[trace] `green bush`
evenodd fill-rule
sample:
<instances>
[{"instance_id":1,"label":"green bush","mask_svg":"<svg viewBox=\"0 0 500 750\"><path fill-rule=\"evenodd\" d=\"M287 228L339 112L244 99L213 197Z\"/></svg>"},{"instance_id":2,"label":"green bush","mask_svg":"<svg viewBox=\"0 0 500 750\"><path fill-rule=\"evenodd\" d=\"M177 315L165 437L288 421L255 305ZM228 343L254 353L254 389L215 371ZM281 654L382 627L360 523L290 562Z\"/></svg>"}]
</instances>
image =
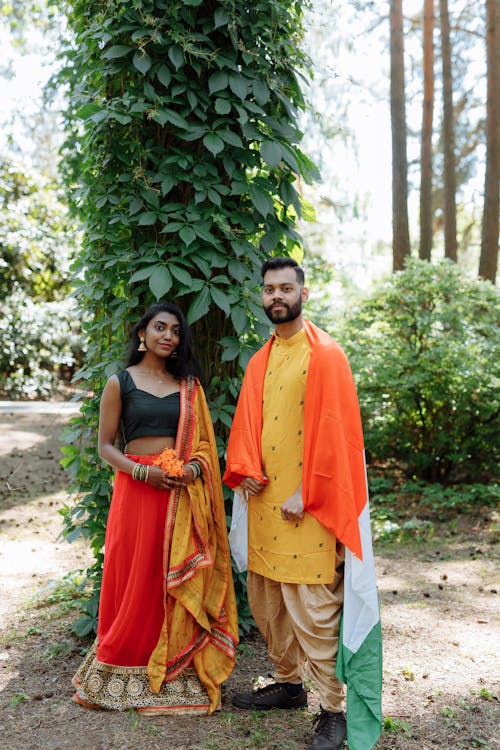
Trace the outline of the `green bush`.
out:
<instances>
[{"instance_id":1,"label":"green bush","mask_svg":"<svg viewBox=\"0 0 500 750\"><path fill-rule=\"evenodd\" d=\"M351 312L340 337L350 360L357 383L364 422L366 445L371 460L393 461L408 475L428 481L469 481L490 479L498 464L498 436L500 350L498 332L498 290L488 282L466 279L457 266L447 261L434 265L413 259L404 270L382 283Z\"/></svg>"},{"instance_id":2,"label":"green bush","mask_svg":"<svg viewBox=\"0 0 500 750\"><path fill-rule=\"evenodd\" d=\"M62 378L69 381L81 358L80 324L74 299L70 298L61 301L43 302L35 302L22 291L18 290L1 302L0 327L0 337L2 344L0 351L0 395L10 398L48 398Z\"/></svg>"}]
</instances>

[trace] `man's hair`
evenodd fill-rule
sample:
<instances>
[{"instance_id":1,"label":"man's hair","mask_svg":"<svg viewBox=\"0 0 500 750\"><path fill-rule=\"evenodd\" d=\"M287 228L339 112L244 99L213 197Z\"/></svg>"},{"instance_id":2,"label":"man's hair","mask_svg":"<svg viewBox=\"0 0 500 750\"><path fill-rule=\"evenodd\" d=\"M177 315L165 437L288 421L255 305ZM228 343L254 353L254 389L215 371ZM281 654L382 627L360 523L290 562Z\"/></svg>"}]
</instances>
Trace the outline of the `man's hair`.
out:
<instances>
[{"instance_id":1,"label":"man's hair","mask_svg":"<svg viewBox=\"0 0 500 750\"><path fill-rule=\"evenodd\" d=\"M276 270L289 267L294 269L298 283L302 286L304 285L305 281L304 271L293 258L287 257L274 257L267 260L262 264L261 271L262 280L269 269L270 270Z\"/></svg>"}]
</instances>

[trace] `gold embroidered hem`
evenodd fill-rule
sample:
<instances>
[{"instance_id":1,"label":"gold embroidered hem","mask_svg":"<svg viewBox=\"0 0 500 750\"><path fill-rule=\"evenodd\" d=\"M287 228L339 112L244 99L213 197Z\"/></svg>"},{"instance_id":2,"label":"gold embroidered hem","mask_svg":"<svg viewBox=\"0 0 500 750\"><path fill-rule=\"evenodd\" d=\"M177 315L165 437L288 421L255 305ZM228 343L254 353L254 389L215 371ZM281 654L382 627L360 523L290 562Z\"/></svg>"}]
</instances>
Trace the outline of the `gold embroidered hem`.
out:
<instances>
[{"instance_id":1,"label":"gold embroidered hem","mask_svg":"<svg viewBox=\"0 0 500 750\"><path fill-rule=\"evenodd\" d=\"M205 715L209 713L210 701L206 690L200 681L195 669L187 668L173 680L162 683L159 693L152 693L145 666L133 667L111 665L100 662L96 659L96 643L94 643L73 679L73 684L76 689L75 701L88 708L110 710L127 710L134 709L143 714L150 715L170 714Z\"/></svg>"}]
</instances>

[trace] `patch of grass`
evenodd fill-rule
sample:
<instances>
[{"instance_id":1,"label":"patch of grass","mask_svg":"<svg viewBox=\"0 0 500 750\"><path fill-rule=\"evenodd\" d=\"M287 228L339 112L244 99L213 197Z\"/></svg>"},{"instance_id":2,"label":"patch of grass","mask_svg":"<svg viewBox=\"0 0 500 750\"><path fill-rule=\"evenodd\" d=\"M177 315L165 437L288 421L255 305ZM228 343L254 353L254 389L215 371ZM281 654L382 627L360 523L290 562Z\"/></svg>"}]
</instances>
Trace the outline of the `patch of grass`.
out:
<instances>
[{"instance_id":1,"label":"patch of grass","mask_svg":"<svg viewBox=\"0 0 500 750\"><path fill-rule=\"evenodd\" d=\"M478 697L484 700L488 700L489 701L494 700L494 697L492 693L487 689L483 687L477 692Z\"/></svg>"},{"instance_id":2,"label":"patch of grass","mask_svg":"<svg viewBox=\"0 0 500 750\"><path fill-rule=\"evenodd\" d=\"M411 725L407 722L396 719L386 716L383 720L383 731L387 733L397 734L401 734L407 737L411 737L412 734L411 729Z\"/></svg>"},{"instance_id":3,"label":"patch of grass","mask_svg":"<svg viewBox=\"0 0 500 750\"><path fill-rule=\"evenodd\" d=\"M42 654L42 656L45 660L50 661L50 660L71 654L75 649L75 643L67 640L61 640L63 641L52 642L48 644Z\"/></svg>"},{"instance_id":4,"label":"patch of grass","mask_svg":"<svg viewBox=\"0 0 500 750\"><path fill-rule=\"evenodd\" d=\"M15 707L21 704L27 700L27 698L24 694L20 693L19 694L15 694L10 698L11 705Z\"/></svg>"}]
</instances>

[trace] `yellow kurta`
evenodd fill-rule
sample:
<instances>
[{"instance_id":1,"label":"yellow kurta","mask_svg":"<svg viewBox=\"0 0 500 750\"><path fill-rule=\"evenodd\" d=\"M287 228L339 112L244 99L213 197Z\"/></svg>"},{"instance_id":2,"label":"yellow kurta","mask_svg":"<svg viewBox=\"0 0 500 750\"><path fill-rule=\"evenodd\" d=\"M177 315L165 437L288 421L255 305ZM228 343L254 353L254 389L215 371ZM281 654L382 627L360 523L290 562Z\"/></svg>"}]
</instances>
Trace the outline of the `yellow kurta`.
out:
<instances>
[{"instance_id":1,"label":"yellow kurta","mask_svg":"<svg viewBox=\"0 0 500 750\"><path fill-rule=\"evenodd\" d=\"M334 578L335 560L335 537L308 513L298 522L281 520L280 505L296 492L300 492L302 474L305 385L310 353L310 349L305 330L301 330L288 339L275 337L268 360L264 384L262 442L263 469L270 482L261 494L249 497L249 570L277 581L292 583L332 583Z\"/></svg>"}]
</instances>

